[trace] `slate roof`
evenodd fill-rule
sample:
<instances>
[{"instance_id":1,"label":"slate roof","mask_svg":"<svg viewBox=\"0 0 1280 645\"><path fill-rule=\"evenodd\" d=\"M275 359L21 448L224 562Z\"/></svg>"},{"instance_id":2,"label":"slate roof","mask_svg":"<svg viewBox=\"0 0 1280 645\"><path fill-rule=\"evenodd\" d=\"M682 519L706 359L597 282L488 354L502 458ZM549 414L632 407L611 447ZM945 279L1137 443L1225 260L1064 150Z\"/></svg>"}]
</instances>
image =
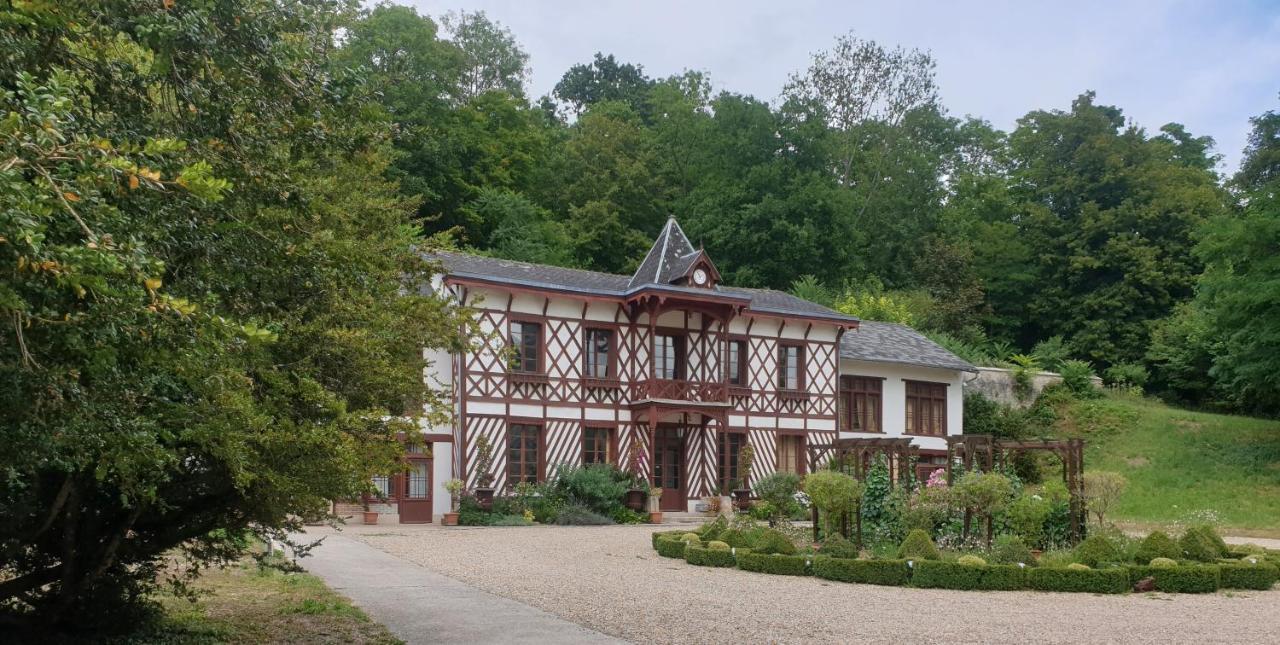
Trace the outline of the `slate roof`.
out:
<instances>
[{"instance_id":1,"label":"slate roof","mask_svg":"<svg viewBox=\"0 0 1280 645\"><path fill-rule=\"evenodd\" d=\"M628 287L634 287L645 284L668 284L673 280L684 275L698 253L686 236L674 217L669 217L663 229L644 259L631 278Z\"/></svg>"},{"instance_id":2,"label":"slate roof","mask_svg":"<svg viewBox=\"0 0 1280 645\"><path fill-rule=\"evenodd\" d=\"M863 320L857 329L846 332L841 340L840 353L841 358L872 362L890 363L977 372L975 367L913 329L901 324Z\"/></svg>"}]
</instances>

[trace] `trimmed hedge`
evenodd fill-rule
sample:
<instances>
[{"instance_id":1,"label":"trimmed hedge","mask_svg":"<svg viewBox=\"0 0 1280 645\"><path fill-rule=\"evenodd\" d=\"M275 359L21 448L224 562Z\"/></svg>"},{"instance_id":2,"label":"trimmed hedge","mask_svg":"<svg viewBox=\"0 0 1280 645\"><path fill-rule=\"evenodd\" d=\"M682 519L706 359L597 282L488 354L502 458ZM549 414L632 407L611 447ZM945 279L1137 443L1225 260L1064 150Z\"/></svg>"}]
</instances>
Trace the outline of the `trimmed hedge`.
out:
<instances>
[{"instance_id":1,"label":"trimmed hedge","mask_svg":"<svg viewBox=\"0 0 1280 645\"><path fill-rule=\"evenodd\" d=\"M670 536L671 537L677 538L684 535L687 531L679 530L668 530L666 531L658 531L651 534L651 539L652 545L655 550L658 548L658 542L661 538Z\"/></svg>"},{"instance_id":2,"label":"trimmed hedge","mask_svg":"<svg viewBox=\"0 0 1280 645\"><path fill-rule=\"evenodd\" d=\"M712 549L694 546L687 546L684 551L685 561L692 565L715 567L733 567L737 564L735 557L731 551L727 550Z\"/></svg>"},{"instance_id":3,"label":"trimmed hedge","mask_svg":"<svg viewBox=\"0 0 1280 645\"><path fill-rule=\"evenodd\" d=\"M911 580L911 584L918 587L963 590L1017 590L1025 587L1025 579L1024 569L1015 565L974 565L951 562L922 560L914 563Z\"/></svg>"},{"instance_id":4,"label":"trimmed hedge","mask_svg":"<svg viewBox=\"0 0 1280 645\"><path fill-rule=\"evenodd\" d=\"M1265 563L1253 564L1241 563L1243 564L1229 564L1220 566L1221 578L1221 587L1227 589L1269 590L1280 576L1280 569L1274 565Z\"/></svg>"},{"instance_id":5,"label":"trimmed hedge","mask_svg":"<svg viewBox=\"0 0 1280 645\"><path fill-rule=\"evenodd\" d=\"M659 555L665 557L682 559L685 557L686 543L681 539L669 537L665 537L657 540L657 545L656 549Z\"/></svg>"},{"instance_id":6,"label":"trimmed hedge","mask_svg":"<svg viewBox=\"0 0 1280 645\"><path fill-rule=\"evenodd\" d=\"M769 554L750 552L739 552L737 556L738 567L743 570L783 575L794 575L798 576L809 575L807 568L807 557L803 555L791 555Z\"/></svg>"},{"instance_id":7,"label":"trimmed hedge","mask_svg":"<svg viewBox=\"0 0 1280 645\"><path fill-rule=\"evenodd\" d=\"M1026 580L1030 588L1041 591L1077 592L1112 594L1124 593L1130 589L1128 569L1124 568L1094 569L1077 569L1040 567L1026 570Z\"/></svg>"},{"instance_id":8,"label":"trimmed hedge","mask_svg":"<svg viewBox=\"0 0 1280 645\"><path fill-rule=\"evenodd\" d=\"M910 570L905 560L860 560L820 556L813 559L812 564L813 575L824 579L845 582L891 586L906 586L910 577Z\"/></svg>"},{"instance_id":9,"label":"trimmed hedge","mask_svg":"<svg viewBox=\"0 0 1280 645\"><path fill-rule=\"evenodd\" d=\"M1130 587L1147 576L1154 577L1155 590L1171 593L1211 593L1217 591L1221 585L1219 567L1215 565L1186 565L1173 567L1145 566L1127 566Z\"/></svg>"}]
</instances>

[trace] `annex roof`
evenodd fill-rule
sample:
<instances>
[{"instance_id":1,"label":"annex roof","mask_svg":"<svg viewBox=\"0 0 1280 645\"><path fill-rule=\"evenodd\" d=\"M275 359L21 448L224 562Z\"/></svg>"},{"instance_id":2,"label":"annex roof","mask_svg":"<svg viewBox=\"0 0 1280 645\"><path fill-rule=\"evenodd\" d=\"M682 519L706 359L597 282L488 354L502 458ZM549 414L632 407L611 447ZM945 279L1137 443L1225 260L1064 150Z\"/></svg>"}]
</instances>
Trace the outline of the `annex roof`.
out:
<instances>
[{"instance_id":1,"label":"annex roof","mask_svg":"<svg viewBox=\"0 0 1280 645\"><path fill-rule=\"evenodd\" d=\"M913 329L901 324L863 320L856 330L849 331L841 337L840 354L841 358L872 362L888 363L976 372L976 368L972 365Z\"/></svg>"}]
</instances>

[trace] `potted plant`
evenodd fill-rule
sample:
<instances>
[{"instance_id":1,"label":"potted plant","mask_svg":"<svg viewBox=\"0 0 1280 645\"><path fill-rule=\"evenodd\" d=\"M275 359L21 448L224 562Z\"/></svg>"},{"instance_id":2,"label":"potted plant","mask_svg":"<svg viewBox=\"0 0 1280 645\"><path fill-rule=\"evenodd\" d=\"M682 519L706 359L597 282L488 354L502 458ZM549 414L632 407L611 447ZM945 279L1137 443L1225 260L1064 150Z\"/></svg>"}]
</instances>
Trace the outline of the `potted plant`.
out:
<instances>
[{"instance_id":1,"label":"potted plant","mask_svg":"<svg viewBox=\"0 0 1280 645\"><path fill-rule=\"evenodd\" d=\"M375 497L380 504L386 501L380 490L377 490L372 493L366 493L362 498L363 520L364 524L369 525L377 525L380 513L371 509L371 497Z\"/></svg>"},{"instance_id":2,"label":"potted plant","mask_svg":"<svg viewBox=\"0 0 1280 645\"><path fill-rule=\"evenodd\" d=\"M443 515L443 524L446 526L457 526L459 518L459 507L461 494L465 486L464 482L456 478L446 481L444 486L451 498L451 511Z\"/></svg>"},{"instance_id":3,"label":"potted plant","mask_svg":"<svg viewBox=\"0 0 1280 645\"><path fill-rule=\"evenodd\" d=\"M641 460L641 453L634 445L631 451L631 486L626 493L625 504L632 511L641 512L645 507L645 493L649 486L647 480L642 473Z\"/></svg>"},{"instance_id":4,"label":"potted plant","mask_svg":"<svg viewBox=\"0 0 1280 645\"><path fill-rule=\"evenodd\" d=\"M492 485L494 477L491 471L493 458L492 451L492 446L486 436L482 435L477 440L477 470L475 494L476 500L480 508L487 511L492 508L494 492Z\"/></svg>"},{"instance_id":5,"label":"potted plant","mask_svg":"<svg viewBox=\"0 0 1280 645\"><path fill-rule=\"evenodd\" d=\"M649 500L649 522L652 524L662 524L662 513L659 509L659 501L663 492L661 487L651 487L648 492Z\"/></svg>"},{"instance_id":6,"label":"potted plant","mask_svg":"<svg viewBox=\"0 0 1280 645\"><path fill-rule=\"evenodd\" d=\"M739 473L741 477L741 487L733 491L737 503L737 507L740 512L748 512L751 503L750 500L751 491L749 483L751 480L751 472L754 461L754 449L750 444L746 444L742 448L739 454Z\"/></svg>"}]
</instances>

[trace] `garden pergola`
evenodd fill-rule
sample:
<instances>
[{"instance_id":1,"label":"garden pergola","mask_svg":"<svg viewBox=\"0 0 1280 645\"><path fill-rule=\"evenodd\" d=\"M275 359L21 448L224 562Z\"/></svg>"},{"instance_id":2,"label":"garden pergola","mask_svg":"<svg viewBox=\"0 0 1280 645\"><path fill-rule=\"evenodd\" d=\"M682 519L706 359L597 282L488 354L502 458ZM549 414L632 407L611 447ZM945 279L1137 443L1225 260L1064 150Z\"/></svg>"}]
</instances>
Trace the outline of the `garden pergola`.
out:
<instances>
[{"instance_id":1,"label":"garden pergola","mask_svg":"<svg viewBox=\"0 0 1280 645\"><path fill-rule=\"evenodd\" d=\"M903 485L909 485L912 472L910 460L919 456L919 452L909 437L895 438L856 438L836 439L833 443L810 445L808 449L809 473L817 470L822 459L826 458L827 462L838 464L840 471L850 475L859 481L865 481L867 469L883 455L890 472L889 483L891 489L896 481ZM812 510L814 542L819 540L819 522L818 511L815 506ZM855 513L857 543L861 544L862 533L860 513ZM850 534L849 519L847 513L842 520L842 533L846 536Z\"/></svg>"},{"instance_id":2,"label":"garden pergola","mask_svg":"<svg viewBox=\"0 0 1280 645\"><path fill-rule=\"evenodd\" d=\"M1063 480L1070 496L1070 533L1073 541L1079 541L1085 521L1085 512L1083 470L1084 440L1076 438L1061 440L1014 440L979 434L975 435L957 435L948 437L947 481L949 485L954 484L954 466L958 463L967 471L975 469L988 472L999 468L1012 457L1024 452L1047 452L1058 455L1063 465Z\"/></svg>"}]
</instances>

